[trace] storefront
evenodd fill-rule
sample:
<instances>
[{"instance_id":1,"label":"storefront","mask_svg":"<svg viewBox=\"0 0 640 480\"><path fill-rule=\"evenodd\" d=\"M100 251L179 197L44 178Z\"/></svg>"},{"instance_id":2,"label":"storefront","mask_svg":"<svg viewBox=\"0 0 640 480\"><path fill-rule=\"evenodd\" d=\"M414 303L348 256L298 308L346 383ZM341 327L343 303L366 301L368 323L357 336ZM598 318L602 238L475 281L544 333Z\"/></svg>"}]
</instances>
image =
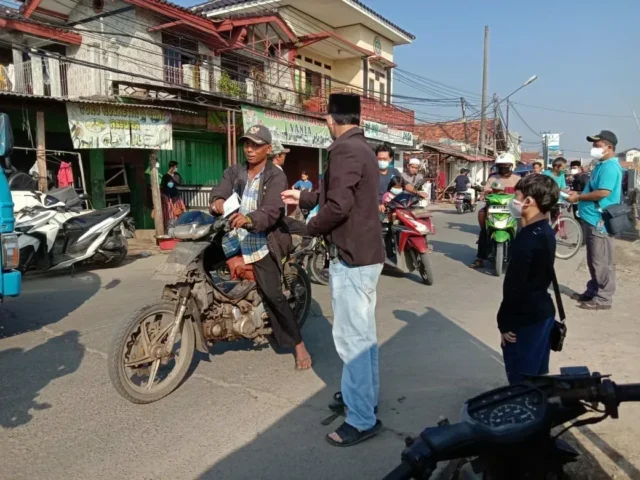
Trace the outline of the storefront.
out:
<instances>
[{"instance_id":1,"label":"storefront","mask_svg":"<svg viewBox=\"0 0 640 480\"><path fill-rule=\"evenodd\" d=\"M393 166L402 172L405 166L404 157L404 153L413 149L414 143L413 133L409 131L394 129L385 124L379 123L364 119L363 126L365 136L373 149L382 144L388 144L393 148L394 152Z\"/></svg>"}]
</instances>

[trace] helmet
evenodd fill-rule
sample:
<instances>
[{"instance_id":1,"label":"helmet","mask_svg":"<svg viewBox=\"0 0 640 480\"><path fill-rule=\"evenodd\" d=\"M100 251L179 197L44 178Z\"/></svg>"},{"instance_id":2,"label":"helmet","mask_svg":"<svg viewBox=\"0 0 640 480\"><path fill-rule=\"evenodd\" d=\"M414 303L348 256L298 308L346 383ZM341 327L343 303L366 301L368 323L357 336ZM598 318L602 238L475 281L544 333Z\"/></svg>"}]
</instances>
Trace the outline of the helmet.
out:
<instances>
[{"instance_id":1,"label":"helmet","mask_svg":"<svg viewBox=\"0 0 640 480\"><path fill-rule=\"evenodd\" d=\"M505 164L507 164L511 166L511 167L515 167L516 163L516 161L515 157L512 153L506 152L505 153L501 153L497 158L495 162L496 165Z\"/></svg>"}]
</instances>

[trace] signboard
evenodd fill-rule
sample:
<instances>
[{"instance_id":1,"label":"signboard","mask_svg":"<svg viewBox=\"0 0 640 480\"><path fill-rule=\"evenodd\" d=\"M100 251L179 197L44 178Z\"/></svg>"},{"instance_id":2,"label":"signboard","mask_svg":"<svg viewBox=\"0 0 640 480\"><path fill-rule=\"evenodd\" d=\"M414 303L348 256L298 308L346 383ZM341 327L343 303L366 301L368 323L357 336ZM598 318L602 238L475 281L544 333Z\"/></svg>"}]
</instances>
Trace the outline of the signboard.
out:
<instances>
[{"instance_id":1,"label":"signboard","mask_svg":"<svg viewBox=\"0 0 640 480\"><path fill-rule=\"evenodd\" d=\"M130 148L172 150L172 118L170 112L149 108L119 105L75 104L69 102L66 106L70 131L73 144L75 149Z\"/></svg>"},{"instance_id":2,"label":"signboard","mask_svg":"<svg viewBox=\"0 0 640 480\"><path fill-rule=\"evenodd\" d=\"M256 107L242 106L242 114L245 131L252 126L259 124L267 127L270 131L274 140L278 140L283 144L317 148L327 148L332 142L328 127L324 121L314 119L298 115L263 109Z\"/></svg>"},{"instance_id":3,"label":"signboard","mask_svg":"<svg viewBox=\"0 0 640 480\"><path fill-rule=\"evenodd\" d=\"M554 152L560 151L560 134L543 134L543 141L547 141L547 148L550 155Z\"/></svg>"},{"instance_id":4,"label":"signboard","mask_svg":"<svg viewBox=\"0 0 640 480\"><path fill-rule=\"evenodd\" d=\"M386 125L364 119L364 131L365 137L371 139L398 145L409 146L413 146L413 133L408 131L404 131L391 128Z\"/></svg>"}]
</instances>

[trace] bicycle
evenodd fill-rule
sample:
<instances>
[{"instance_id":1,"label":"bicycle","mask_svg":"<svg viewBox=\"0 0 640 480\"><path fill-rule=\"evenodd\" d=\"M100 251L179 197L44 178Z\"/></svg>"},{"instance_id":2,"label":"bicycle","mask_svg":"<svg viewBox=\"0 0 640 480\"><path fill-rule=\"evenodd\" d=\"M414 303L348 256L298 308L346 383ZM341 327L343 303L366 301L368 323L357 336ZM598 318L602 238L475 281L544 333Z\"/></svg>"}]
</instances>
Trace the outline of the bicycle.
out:
<instances>
[{"instance_id":1,"label":"bicycle","mask_svg":"<svg viewBox=\"0 0 640 480\"><path fill-rule=\"evenodd\" d=\"M559 203L559 212L557 218L550 224L555 233L556 243L556 258L566 260L571 258L577 254L583 244L583 233L581 225L572 217L563 215L563 209L570 211L571 205L567 203Z\"/></svg>"}]
</instances>

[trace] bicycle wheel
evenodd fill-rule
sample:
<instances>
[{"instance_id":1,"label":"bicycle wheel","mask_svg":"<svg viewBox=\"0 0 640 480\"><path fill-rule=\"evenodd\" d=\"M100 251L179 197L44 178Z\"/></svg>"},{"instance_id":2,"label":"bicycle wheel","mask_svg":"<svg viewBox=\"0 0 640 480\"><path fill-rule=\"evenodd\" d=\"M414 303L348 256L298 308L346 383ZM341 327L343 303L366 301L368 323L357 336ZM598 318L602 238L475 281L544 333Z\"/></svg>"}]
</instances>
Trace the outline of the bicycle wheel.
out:
<instances>
[{"instance_id":1,"label":"bicycle wheel","mask_svg":"<svg viewBox=\"0 0 640 480\"><path fill-rule=\"evenodd\" d=\"M580 224L574 219L570 217L563 217L561 216L551 225L555 232L556 242L556 258L565 260L571 258L577 254L581 247L583 234Z\"/></svg>"}]
</instances>

